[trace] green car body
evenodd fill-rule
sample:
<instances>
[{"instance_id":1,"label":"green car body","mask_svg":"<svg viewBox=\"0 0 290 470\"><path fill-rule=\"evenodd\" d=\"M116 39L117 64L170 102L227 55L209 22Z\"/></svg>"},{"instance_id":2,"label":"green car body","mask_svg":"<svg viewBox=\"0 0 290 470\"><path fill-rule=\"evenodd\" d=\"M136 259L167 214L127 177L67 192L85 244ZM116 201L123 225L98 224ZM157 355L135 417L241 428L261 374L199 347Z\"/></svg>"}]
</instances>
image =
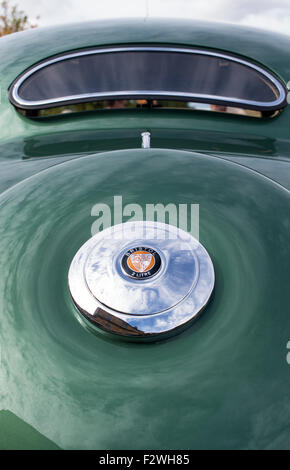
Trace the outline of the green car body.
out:
<instances>
[{"instance_id":1,"label":"green car body","mask_svg":"<svg viewBox=\"0 0 290 470\"><path fill-rule=\"evenodd\" d=\"M258 449L290 448L290 367L287 361L287 345L290 340L290 297L288 288L290 271L290 106L272 119L173 109L118 109L34 119L21 115L8 100L8 88L25 69L51 56L84 48L119 45L154 44L207 48L233 54L259 64L278 76L285 85L290 79L290 37L229 25L165 20L119 20L31 30L0 39L0 75L1 93L0 120L0 253L1 376L0 449ZM113 206L113 195L122 195L124 204L171 203L200 205L200 239L213 260L216 278L214 294L200 319L180 335L167 340L148 344L121 341L101 333L95 335L78 322L67 284L68 269L76 252L91 236L91 209L98 201ZM142 131L151 131L152 145L150 149L140 149Z\"/></svg>"}]
</instances>

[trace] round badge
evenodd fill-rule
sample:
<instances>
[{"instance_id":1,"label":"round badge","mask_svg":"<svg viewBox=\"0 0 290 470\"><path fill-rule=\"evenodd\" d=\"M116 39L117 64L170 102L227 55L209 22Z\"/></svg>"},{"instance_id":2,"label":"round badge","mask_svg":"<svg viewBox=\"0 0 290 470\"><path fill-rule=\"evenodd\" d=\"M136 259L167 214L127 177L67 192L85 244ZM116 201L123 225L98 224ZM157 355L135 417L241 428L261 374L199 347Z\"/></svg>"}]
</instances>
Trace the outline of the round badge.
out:
<instances>
[{"instance_id":1,"label":"round badge","mask_svg":"<svg viewBox=\"0 0 290 470\"><path fill-rule=\"evenodd\" d=\"M154 249L146 247L135 247L128 250L123 256L121 262L122 268L126 275L137 280L144 280L149 278L155 275L159 270L161 266L161 257Z\"/></svg>"}]
</instances>

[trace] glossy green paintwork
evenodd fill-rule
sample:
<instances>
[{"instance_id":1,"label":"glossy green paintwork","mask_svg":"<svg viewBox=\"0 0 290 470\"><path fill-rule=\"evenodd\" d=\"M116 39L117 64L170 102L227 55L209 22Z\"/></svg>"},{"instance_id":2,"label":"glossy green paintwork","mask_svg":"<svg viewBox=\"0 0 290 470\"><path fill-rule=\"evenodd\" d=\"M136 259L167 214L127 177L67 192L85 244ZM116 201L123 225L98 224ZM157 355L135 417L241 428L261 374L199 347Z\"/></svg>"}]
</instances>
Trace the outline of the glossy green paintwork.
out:
<instances>
[{"instance_id":1,"label":"glossy green paintwork","mask_svg":"<svg viewBox=\"0 0 290 470\"><path fill-rule=\"evenodd\" d=\"M58 450L58 447L26 423L9 411L0 411L0 444L1 450L37 450L40 448L44 450Z\"/></svg>"},{"instance_id":2,"label":"glossy green paintwork","mask_svg":"<svg viewBox=\"0 0 290 470\"><path fill-rule=\"evenodd\" d=\"M21 116L8 102L6 90L13 79L26 68L49 55L76 48L121 43L164 43L216 48L246 56L270 68L286 82L290 79L289 38L237 27L184 22L134 20L44 29L20 33L0 40L2 100L0 110L0 259L1 370L0 409L8 410L22 420L17 424L9 415L14 431L0 440L0 448L43 448L54 445L63 448L139 449L250 448L290 448L290 367L286 361L289 332L289 262L290 196L286 188L290 188L290 116L288 107L275 119L258 119L200 112L154 110L116 111L33 120ZM88 331L79 323L67 287L67 272L75 252L91 235L91 207L98 202L113 204L113 195L122 195L125 203L200 203L200 239L214 260L216 284L213 298L198 322L177 337L155 344L127 343ZM140 150L140 133L148 128L152 133L152 150ZM36 430L30 444L19 437L25 433L23 421ZM8 418L0 414L0 430Z\"/></svg>"},{"instance_id":3,"label":"glossy green paintwork","mask_svg":"<svg viewBox=\"0 0 290 470\"><path fill-rule=\"evenodd\" d=\"M2 406L11 410L62 448L230 448L289 447L290 369L286 362L289 313L289 291L285 289L285 279L289 279L289 192L267 179L237 165L212 157L184 152L151 149L113 152L82 158L56 166L30 178L2 194L0 198L0 217L8 223L1 225L1 266L5 266L5 276L1 278L2 333L6 346L2 360L8 392ZM100 200L112 206L112 194L123 194L124 203L136 202L142 205L156 201L200 204L201 241L212 256L216 273L216 287L213 299L199 321L186 332L175 338L159 344L130 344L87 332L76 320L67 287L67 272L74 253L90 236L92 206Z\"/></svg>"},{"instance_id":4,"label":"glossy green paintwork","mask_svg":"<svg viewBox=\"0 0 290 470\"><path fill-rule=\"evenodd\" d=\"M285 84L290 80L290 66L289 59L290 37L236 26L211 23L149 19L133 19L129 20L106 21L83 24L37 29L1 38L0 43L0 73L1 91L0 142L15 143L26 157L75 152L74 146L81 152L139 147L139 132L145 129L151 129L155 142L155 147L181 148L196 150L211 150L274 156L289 155L290 107L274 120L248 118L237 116L219 116L203 112L195 113L176 111L157 110L153 113L147 110L103 112L42 120L30 120L19 115L9 103L7 90L15 78L27 68L48 57L62 52L95 46L107 46L117 44L170 44L209 48L239 55L262 65L278 75Z\"/></svg>"}]
</instances>

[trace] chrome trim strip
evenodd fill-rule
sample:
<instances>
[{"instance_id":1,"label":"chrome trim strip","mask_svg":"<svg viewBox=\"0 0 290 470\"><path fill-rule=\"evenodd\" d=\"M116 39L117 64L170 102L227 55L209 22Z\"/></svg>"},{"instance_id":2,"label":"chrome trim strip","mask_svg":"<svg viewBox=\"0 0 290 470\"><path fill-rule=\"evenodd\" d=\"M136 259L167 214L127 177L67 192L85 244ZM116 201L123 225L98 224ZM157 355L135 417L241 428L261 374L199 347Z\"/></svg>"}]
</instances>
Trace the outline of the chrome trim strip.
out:
<instances>
[{"instance_id":1,"label":"chrome trim strip","mask_svg":"<svg viewBox=\"0 0 290 470\"><path fill-rule=\"evenodd\" d=\"M115 96L122 97L138 96L177 97L195 100L204 100L209 101L213 100L223 102L240 104L272 109L274 107L278 108L286 99L286 92L281 82L267 71L257 65L242 59L229 55L205 50L181 48L175 47L134 46L130 47L119 47L99 49L94 49L65 54L45 61L33 67L17 79L11 87L10 95L15 104L27 108L32 108L50 105L57 105L61 103L71 102L94 98L99 99L101 98L108 99ZM129 52L132 51L147 51L170 52L176 52L211 56L235 62L255 70L268 78L277 89L279 93L279 98L271 102L262 102L215 95L187 93L170 91L146 90L130 90L111 92L100 92L66 96L53 99L33 101L24 100L19 95L19 89L26 79L39 70L58 62L77 57L106 53L117 52Z\"/></svg>"}]
</instances>

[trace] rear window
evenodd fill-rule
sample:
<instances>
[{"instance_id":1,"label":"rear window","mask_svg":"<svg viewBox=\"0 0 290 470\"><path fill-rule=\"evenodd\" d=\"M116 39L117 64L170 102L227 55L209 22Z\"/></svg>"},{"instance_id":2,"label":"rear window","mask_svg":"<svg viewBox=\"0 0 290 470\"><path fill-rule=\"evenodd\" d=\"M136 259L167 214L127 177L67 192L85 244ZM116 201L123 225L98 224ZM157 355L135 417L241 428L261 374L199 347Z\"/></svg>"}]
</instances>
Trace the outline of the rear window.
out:
<instances>
[{"instance_id":1,"label":"rear window","mask_svg":"<svg viewBox=\"0 0 290 470\"><path fill-rule=\"evenodd\" d=\"M150 47L129 47L80 51L65 55L51 58L34 66L19 77L10 88L10 99L15 106L22 109L44 109L71 103L94 102L115 99L166 99L234 106L249 109L271 111L280 109L286 105L286 89L277 77L259 66L236 57L210 51L174 48Z\"/></svg>"}]
</instances>

